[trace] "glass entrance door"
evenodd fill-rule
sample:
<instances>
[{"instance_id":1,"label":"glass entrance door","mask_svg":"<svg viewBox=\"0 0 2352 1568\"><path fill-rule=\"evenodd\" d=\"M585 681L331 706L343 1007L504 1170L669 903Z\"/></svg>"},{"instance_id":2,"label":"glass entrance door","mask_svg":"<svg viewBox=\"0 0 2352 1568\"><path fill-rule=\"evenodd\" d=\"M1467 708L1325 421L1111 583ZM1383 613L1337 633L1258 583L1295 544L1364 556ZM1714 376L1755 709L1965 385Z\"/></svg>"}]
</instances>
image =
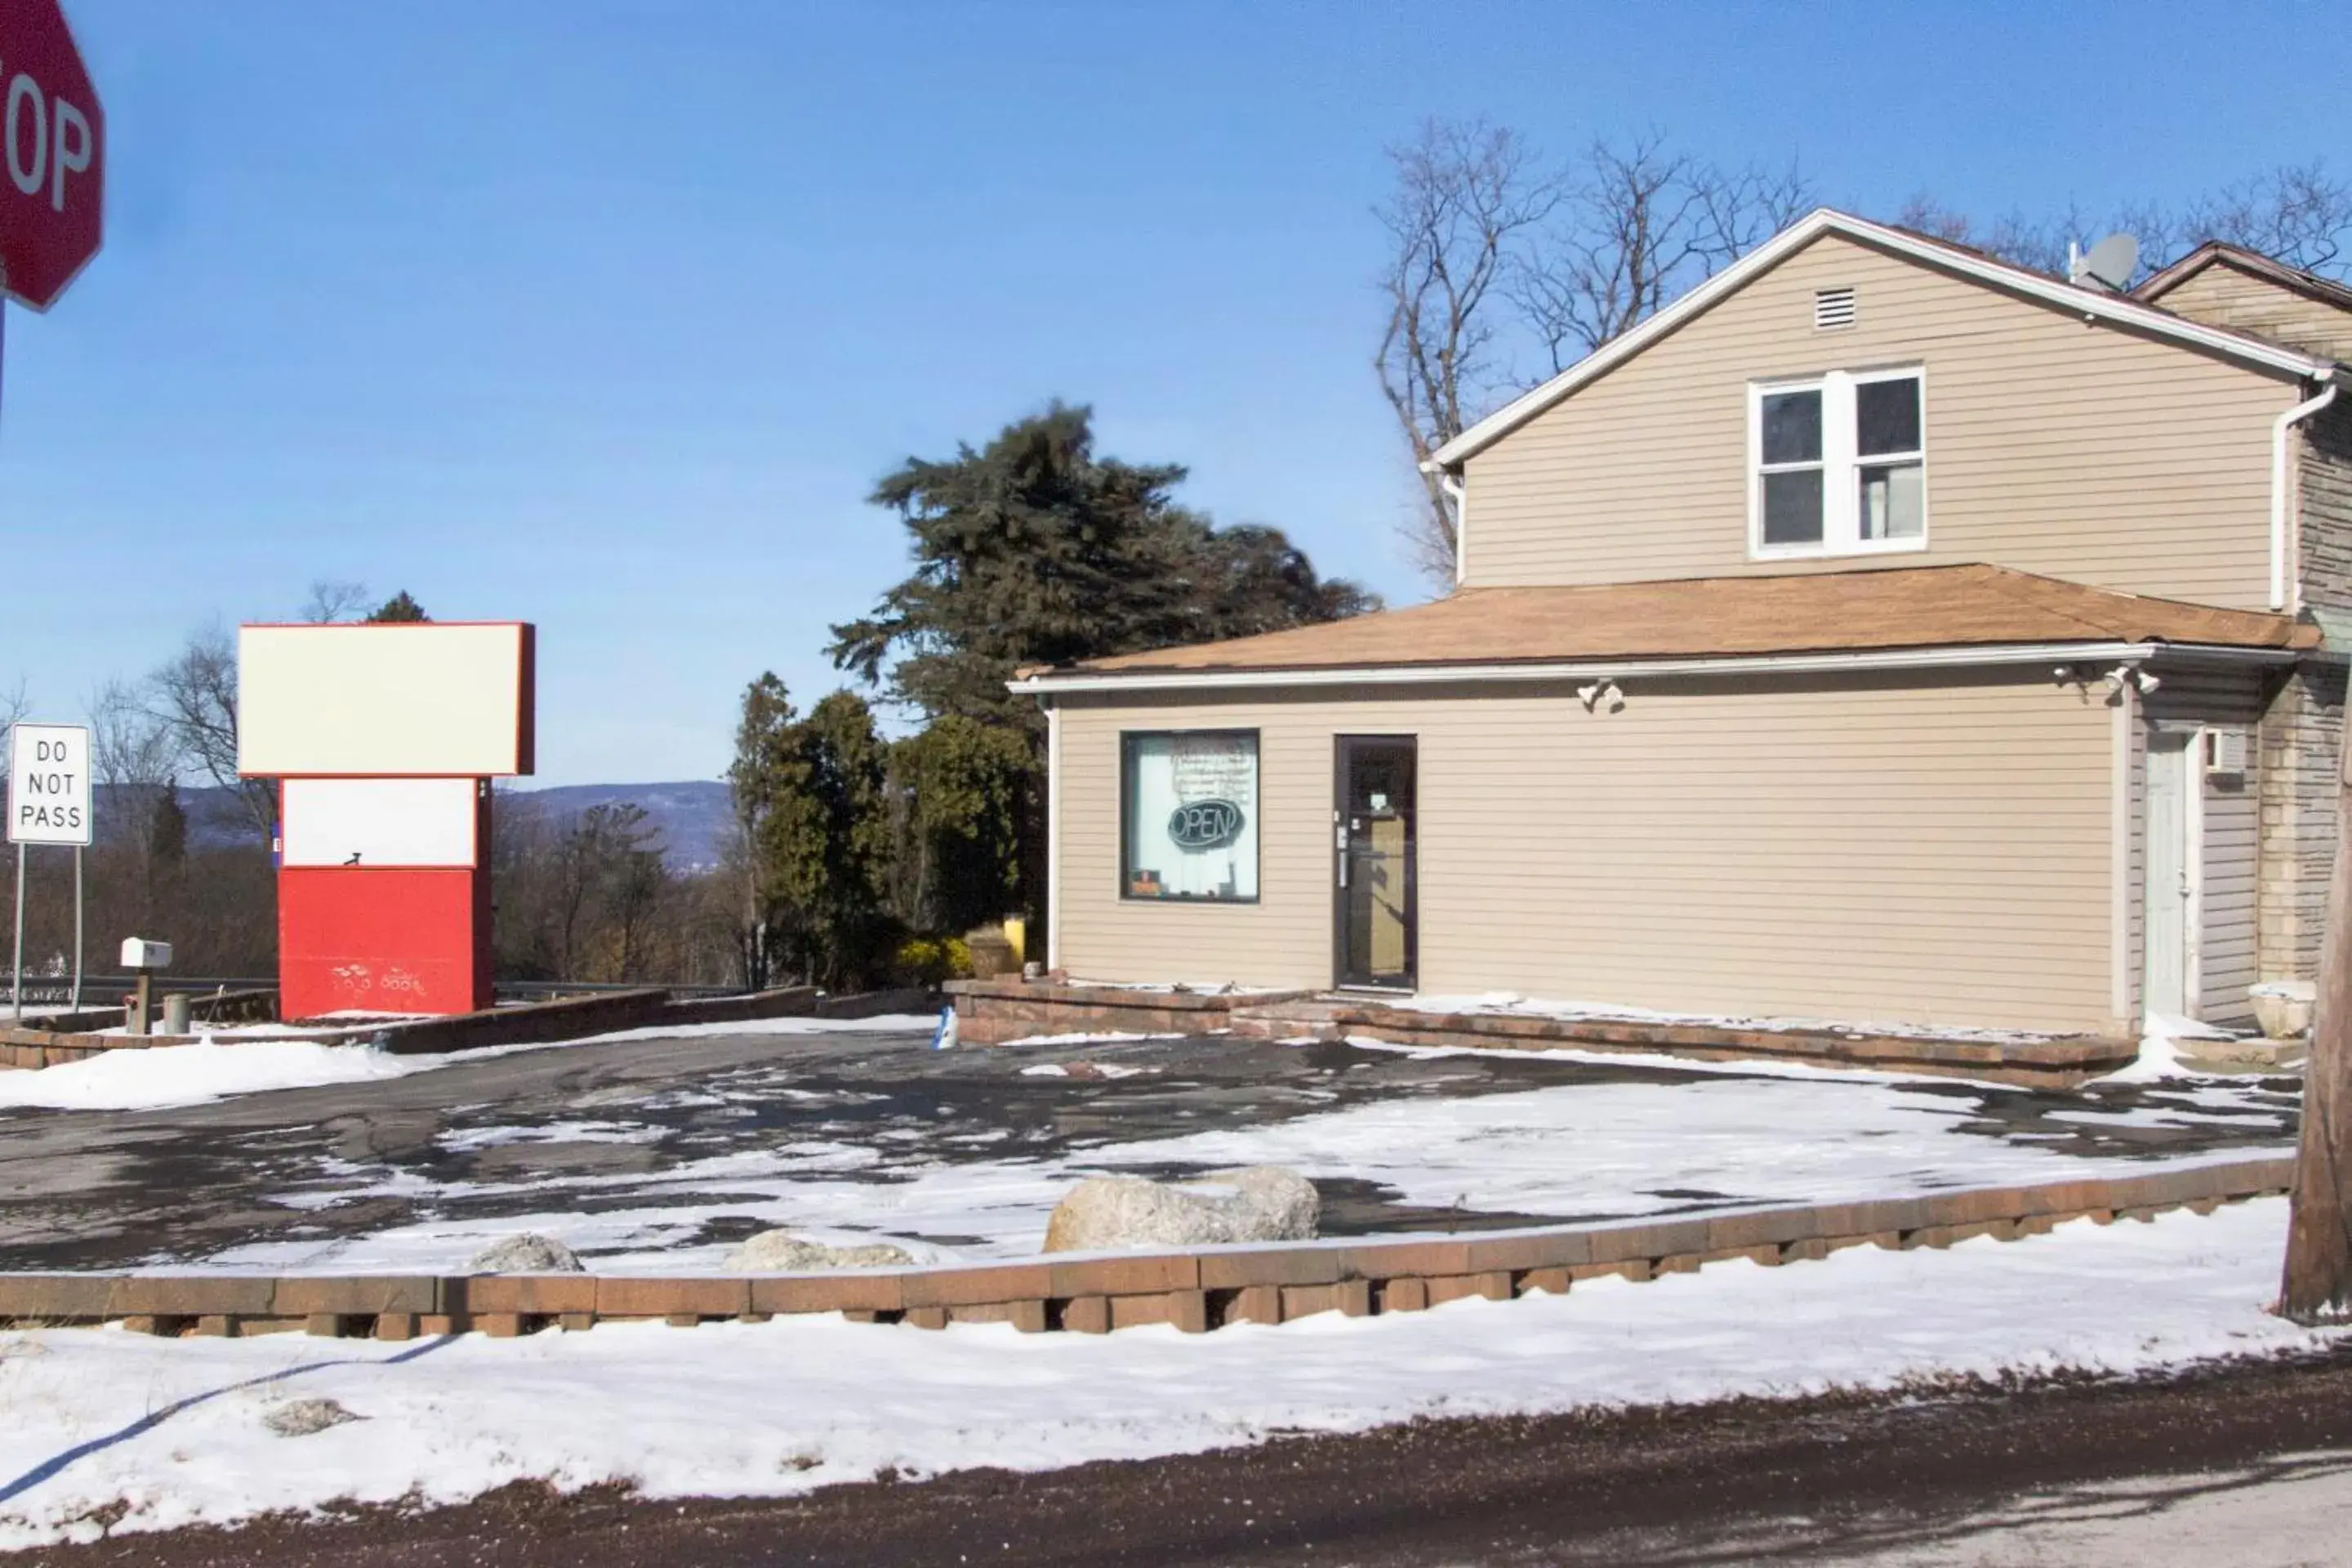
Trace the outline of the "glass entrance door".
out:
<instances>
[{"instance_id":1,"label":"glass entrance door","mask_svg":"<svg viewBox=\"0 0 2352 1568\"><path fill-rule=\"evenodd\" d=\"M1416 985L1417 912L1415 861L1417 742L1412 736L1344 736L1338 738L1335 823L1337 900L1335 971L1338 984L1411 991Z\"/></svg>"}]
</instances>

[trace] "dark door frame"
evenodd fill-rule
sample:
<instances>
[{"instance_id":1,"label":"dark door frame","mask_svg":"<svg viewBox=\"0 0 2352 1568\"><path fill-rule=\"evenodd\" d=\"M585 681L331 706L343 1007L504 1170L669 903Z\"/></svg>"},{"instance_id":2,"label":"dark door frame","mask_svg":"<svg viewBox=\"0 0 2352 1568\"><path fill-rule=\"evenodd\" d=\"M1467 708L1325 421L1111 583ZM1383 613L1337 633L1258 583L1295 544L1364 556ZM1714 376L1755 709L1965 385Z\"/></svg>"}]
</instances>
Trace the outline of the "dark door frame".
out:
<instances>
[{"instance_id":1,"label":"dark door frame","mask_svg":"<svg viewBox=\"0 0 2352 1568\"><path fill-rule=\"evenodd\" d=\"M1332 974L1335 988L1411 993L1418 989L1418 849L1421 816L1420 806L1418 735L1410 733L1342 734L1334 736ZM1348 820L1350 794L1350 762L1360 745L1409 748L1412 756L1412 795L1405 852L1405 976L1401 985L1351 978L1346 971L1349 961L1349 887L1342 878L1350 850Z\"/></svg>"}]
</instances>

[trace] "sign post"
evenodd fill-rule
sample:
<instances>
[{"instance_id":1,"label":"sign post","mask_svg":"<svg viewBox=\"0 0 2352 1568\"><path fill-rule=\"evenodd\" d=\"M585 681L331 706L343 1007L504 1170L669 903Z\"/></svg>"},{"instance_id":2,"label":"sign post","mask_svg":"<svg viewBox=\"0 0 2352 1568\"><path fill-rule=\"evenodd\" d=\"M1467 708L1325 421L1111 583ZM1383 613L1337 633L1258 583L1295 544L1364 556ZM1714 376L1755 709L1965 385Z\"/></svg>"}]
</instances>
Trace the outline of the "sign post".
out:
<instances>
[{"instance_id":1,"label":"sign post","mask_svg":"<svg viewBox=\"0 0 2352 1568\"><path fill-rule=\"evenodd\" d=\"M78 998L82 966L81 934L79 928L81 850L91 842L92 808L89 765L90 746L88 728L17 722L11 731L6 837L16 847L15 928L11 1000L16 1021L21 1025L26 856L33 844L75 847L77 921L74 984Z\"/></svg>"}]
</instances>

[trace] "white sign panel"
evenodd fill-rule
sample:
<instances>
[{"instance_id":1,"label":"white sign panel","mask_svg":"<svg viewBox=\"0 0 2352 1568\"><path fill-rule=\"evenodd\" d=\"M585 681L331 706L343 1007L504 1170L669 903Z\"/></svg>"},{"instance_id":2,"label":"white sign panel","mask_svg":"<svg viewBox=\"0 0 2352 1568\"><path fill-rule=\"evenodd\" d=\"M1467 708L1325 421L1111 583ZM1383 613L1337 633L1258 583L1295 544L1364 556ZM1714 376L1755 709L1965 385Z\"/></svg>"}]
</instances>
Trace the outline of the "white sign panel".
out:
<instances>
[{"instance_id":1,"label":"white sign panel","mask_svg":"<svg viewBox=\"0 0 2352 1568\"><path fill-rule=\"evenodd\" d=\"M246 625L239 634L238 770L247 776L404 777L502 776L532 773L534 633L525 623Z\"/></svg>"},{"instance_id":2,"label":"white sign panel","mask_svg":"<svg viewBox=\"0 0 2352 1568\"><path fill-rule=\"evenodd\" d=\"M6 837L12 843L86 846L92 842L91 793L89 768L89 731L84 727L18 723L12 729Z\"/></svg>"},{"instance_id":3,"label":"white sign panel","mask_svg":"<svg viewBox=\"0 0 2352 1568\"><path fill-rule=\"evenodd\" d=\"M473 779L341 779L289 778L282 786L282 860L288 867L431 868L471 867L477 862L477 786Z\"/></svg>"}]
</instances>

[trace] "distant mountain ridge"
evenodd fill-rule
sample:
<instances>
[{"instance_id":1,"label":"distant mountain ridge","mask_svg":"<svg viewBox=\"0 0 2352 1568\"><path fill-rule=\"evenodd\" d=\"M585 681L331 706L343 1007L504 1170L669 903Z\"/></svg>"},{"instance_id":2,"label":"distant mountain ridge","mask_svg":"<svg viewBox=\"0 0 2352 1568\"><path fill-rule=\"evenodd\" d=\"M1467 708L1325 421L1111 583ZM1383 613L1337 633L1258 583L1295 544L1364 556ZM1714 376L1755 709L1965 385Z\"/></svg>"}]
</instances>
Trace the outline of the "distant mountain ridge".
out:
<instances>
[{"instance_id":1,"label":"distant mountain ridge","mask_svg":"<svg viewBox=\"0 0 2352 1568\"><path fill-rule=\"evenodd\" d=\"M663 836L666 865L677 873L716 868L733 816L729 788L722 781L692 780L617 784L593 784L534 789L519 788L510 792L558 817L573 816L593 806L635 804L646 811L650 824ZM182 788L178 797L188 818L190 846L198 848L217 848L254 843L258 834L231 791L209 785ZM103 826L106 790L102 785L96 806Z\"/></svg>"},{"instance_id":2,"label":"distant mountain ridge","mask_svg":"<svg viewBox=\"0 0 2352 1568\"><path fill-rule=\"evenodd\" d=\"M733 819L730 788L724 782L696 780L624 784L593 784L514 791L556 816L574 816L594 806L634 804L646 812L650 824L664 835L666 864L675 872L714 869L719 863L725 837Z\"/></svg>"}]
</instances>

